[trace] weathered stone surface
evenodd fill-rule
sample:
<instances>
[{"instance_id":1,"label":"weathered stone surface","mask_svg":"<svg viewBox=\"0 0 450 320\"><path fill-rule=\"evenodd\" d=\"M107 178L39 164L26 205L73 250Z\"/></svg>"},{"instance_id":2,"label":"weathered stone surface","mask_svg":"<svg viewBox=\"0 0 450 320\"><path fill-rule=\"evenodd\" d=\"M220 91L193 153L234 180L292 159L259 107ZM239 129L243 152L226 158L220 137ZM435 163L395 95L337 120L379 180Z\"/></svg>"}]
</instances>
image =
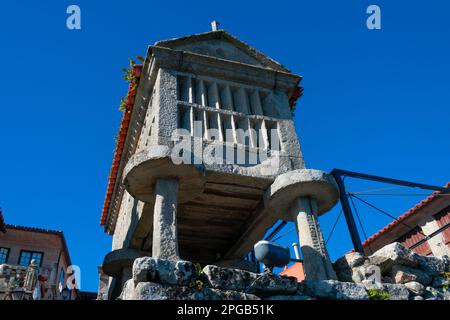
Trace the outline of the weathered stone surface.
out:
<instances>
[{"instance_id":1,"label":"weathered stone surface","mask_svg":"<svg viewBox=\"0 0 450 320\"><path fill-rule=\"evenodd\" d=\"M350 282L361 283L365 280L369 280L381 274L380 267L368 264L364 264L357 267L351 268L353 269L348 269L337 272L338 280L342 282Z\"/></svg>"},{"instance_id":2,"label":"weathered stone surface","mask_svg":"<svg viewBox=\"0 0 450 320\"><path fill-rule=\"evenodd\" d=\"M297 279L293 277L288 277L265 273L257 274L242 270L223 268L211 265L207 265L203 270L206 280L207 285L217 289L239 291L250 293L254 293L258 295L264 296L282 294L294 294L297 290L298 286Z\"/></svg>"},{"instance_id":3,"label":"weathered stone surface","mask_svg":"<svg viewBox=\"0 0 450 320\"><path fill-rule=\"evenodd\" d=\"M141 282L136 286L134 298L138 300L260 300L257 296L234 291L224 290L226 291L208 288L203 288L202 290L198 290L183 286L175 286L165 285L149 282Z\"/></svg>"},{"instance_id":4,"label":"weathered stone surface","mask_svg":"<svg viewBox=\"0 0 450 320\"><path fill-rule=\"evenodd\" d=\"M388 272L394 265L402 265L415 267L419 264L416 258L416 254L399 243L395 242L380 249L370 256L369 260L371 264L376 265L380 267L382 273Z\"/></svg>"},{"instance_id":5,"label":"weathered stone surface","mask_svg":"<svg viewBox=\"0 0 450 320\"><path fill-rule=\"evenodd\" d=\"M272 296L265 299L266 300L275 300L290 301L309 300L313 300L313 298L309 296L303 295L278 295L276 296Z\"/></svg>"},{"instance_id":6,"label":"weathered stone surface","mask_svg":"<svg viewBox=\"0 0 450 320\"><path fill-rule=\"evenodd\" d=\"M420 296L416 296L412 299L415 300L424 300L424 298L423 297L419 295Z\"/></svg>"},{"instance_id":7,"label":"weathered stone surface","mask_svg":"<svg viewBox=\"0 0 450 320\"><path fill-rule=\"evenodd\" d=\"M382 278L382 282L385 283L394 283L394 281L392 277L386 276Z\"/></svg>"},{"instance_id":8,"label":"weathered stone surface","mask_svg":"<svg viewBox=\"0 0 450 320\"><path fill-rule=\"evenodd\" d=\"M445 272L450 272L450 257L446 255L441 258L445 266Z\"/></svg>"},{"instance_id":9,"label":"weathered stone surface","mask_svg":"<svg viewBox=\"0 0 450 320\"><path fill-rule=\"evenodd\" d=\"M368 290L382 290L383 288L383 283L372 280L364 280L360 283Z\"/></svg>"},{"instance_id":10,"label":"weathered stone surface","mask_svg":"<svg viewBox=\"0 0 450 320\"><path fill-rule=\"evenodd\" d=\"M353 273L352 269L346 269L348 270L338 271L336 272L337 278L339 281L344 282L351 282L353 281L352 277Z\"/></svg>"},{"instance_id":11,"label":"weathered stone surface","mask_svg":"<svg viewBox=\"0 0 450 320\"><path fill-rule=\"evenodd\" d=\"M426 287L423 296L426 300L443 300L444 298L444 293L441 291L432 287Z\"/></svg>"},{"instance_id":12,"label":"weathered stone surface","mask_svg":"<svg viewBox=\"0 0 450 320\"><path fill-rule=\"evenodd\" d=\"M301 287L300 291L309 296L316 297L321 299L342 300L368 300L369 298L365 288L362 284L358 284L347 282L341 282L333 280L322 280L318 281L310 280L306 280L301 283Z\"/></svg>"},{"instance_id":13,"label":"weathered stone surface","mask_svg":"<svg viewBox=\"0 0 450 320\"><path fill-rule=\"evenodd\" d=\"M421 283L414 281L410 282L405 283L406 288L411 292L416 295L421 295L424 293L425 289L424 285L421 284Z\"/></svg>"},{"instance_id":14,"label":"weathered stone surface","mask_svg":"<svg viewBox=\"0 0 450 320\"><path fill-rule=\"evenodd\" d=\"M134 300L136 299L135 294L135 284L133 280L131 279L127 281L124 286L121 294L119 298L117 299L122 300Z\"/></svg>"},{"instance_id":15,"label":"weathered stone surface","mask_svg":"<svg viewBox=\"0 0 450 320\"><path fill-rule=\"evenodd\" d=\"M353 268L352 271L352 282L359 283L360 283L365 280L372 280L377 279L375 280L380 281L381 273L380 269L378 266L366 264L361 266Z\"/></svg>"},{"instance_id":16,"label":"weathered stone surface","mask_svg":"<svg viewBox=\"0 0 450 320\"><path fill-rule=\"evenodd\" d=\"M310 169L299 169L290 171L284 174L278 175L273 183L267 191L265 197L265 204L282 216L286 214L295 200L305 197L317 200L318 210L317 214L320 215L330 210L337 202L339 198L339 190L333 176L323 171Z\"/></svg>"},{"instance_id":17,"label":"weathered stone surface","mask_svg":"<svg viewBox=\"0 0 450 320\"><path fill-rule=\"evenodd\" d=\"M409 282L414 281L418 282L425 286L429 285L432 281L432 276L426 272L418 269L400 265L393 265L391 272L391 276L396 284L401 284Z\"/></svg>"},{"instance_id":18,"label":"weathered stone surface","mask_svg":"<svg viewBox=\"0 0 450 320\"><path fill-rule=\"evenodd\" d=\"M347 254L340 258L336 260L333 266L336 271L337 272L346 270L351 269L355 267L358 267L364 264L365 259L364 255L358 252L353 252L348 254Z\"/></svg>"},{"instance_id":19,"label":"weathered stone surface","mask_svg":"<svg viewBox=\"0 0 450 320\"><path fill-rule=\"evenodd\" d=\"M409 291L405 285L401 284L383 284L383 290L389 292L389 296L388 300L408 300L410 295Z\"/></svg>"},{"instance_id":20,"label":"weathered stone surface","mask_svg":"<svg viewBox=\"0 0 450 320\"><path fill-rule=\"evenodd\" d=\"M150 257L137 258L133 265L133 278L136 285L140 282L155 282L165 284L188 286L192 280L195 280L196 276L196 270L195 266L192 262L180 260L178 261L172 261Z\"/></svg>"},{"instance_id":21,"label":"weathered stone surface","mask_svg":"<svg viewBox=\"0 0 450 320\"><path fill-rule=\"evenodd\" d=\"M246 260L238 259L234 259L232 260L223 260L217 263L216 265L220 267L236 269L243 270L256 273L258 272L258 269L256 264Z\"/></svg>"},{"instance_id":22,"label":"weathered stone surface","mask_svg":"<svg viewBox=\"0 0 450 320\"><path fill-rule=\"evenodd\" d=\"M428 257L417 255L416 253L415 258L418 262L419 268L433 276L438 276L444 272L445 272L446 268L446 264L444 260L443 259L431 256L426 256Z\"/></svg>"}]
</instances>

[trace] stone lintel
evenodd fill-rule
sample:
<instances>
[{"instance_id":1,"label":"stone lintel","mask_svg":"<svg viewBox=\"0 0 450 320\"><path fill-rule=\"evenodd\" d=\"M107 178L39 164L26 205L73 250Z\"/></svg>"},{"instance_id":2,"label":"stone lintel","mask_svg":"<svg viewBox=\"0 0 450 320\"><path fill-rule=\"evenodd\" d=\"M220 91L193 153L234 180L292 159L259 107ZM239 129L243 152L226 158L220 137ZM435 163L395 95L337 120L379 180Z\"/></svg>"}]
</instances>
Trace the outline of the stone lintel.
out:
<instances>
[{"instance_id":1,"label":"stone lintel","mask_svg":"<svg viewBox=\"0 0 450 320\"><path fill-rule=\"evenodd\" d=\"M228 80L254 84L269 89L291 93L300 81L301 77L295 74L269 69L262 67L247 64L198 54L192 52L180 51L157 46L150 46L148 54L153 60L157 67L192 73L199 75L205 75L223 78Z\"/></svg>"}]
</instances>

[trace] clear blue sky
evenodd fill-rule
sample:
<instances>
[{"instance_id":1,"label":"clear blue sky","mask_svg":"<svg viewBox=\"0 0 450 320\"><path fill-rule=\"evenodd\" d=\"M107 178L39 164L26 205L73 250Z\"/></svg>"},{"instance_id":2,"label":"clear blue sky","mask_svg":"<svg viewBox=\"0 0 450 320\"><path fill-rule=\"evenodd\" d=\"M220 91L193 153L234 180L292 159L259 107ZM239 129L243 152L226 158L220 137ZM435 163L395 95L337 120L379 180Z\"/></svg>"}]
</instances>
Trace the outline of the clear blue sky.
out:
<instances>
[{"instance_id":1,"label":"clear blue sky","mask_svg":"<svg viewBox=\"0 0 450 320\"><path fill-rule=\"evenodd\" d=\"M253 3L242 1L72 1L3 1L0 5L0 68L1 72L0 85L0 203L8 223L64 230L73 262L82 267L82 289L95 291L97 287L96 267L110 249L112 239L104 234L99 222L121 114L118 110L119 100L126 93L127 85L121 78L121 69L127 66L127 58L145 54L147 46L159 40L208 31L212 19L220 20L222 27L304 77L305 96L299 101L295 120L308 167L326 170L340 168L440 185L450 180L449 163L450 75L450 4L443 0L426 6L424 1L260 1ZM423 197L370 197L371 201L397 216ZM343 218L329 243L330 255L335 258L352 248ZM361 206L360 212L369 236L391 220ZM382 9L382 31L369 31L366 27L366 7L377 3ZM66 7L71 4L80 5L82 13L82 31L69 31L66 27ZM340 209L339 206L320 220L326 237ZM354 183L349 180L349 188L353 191L380 187L374 183ZM279 241L285 244L295 242L295 233L291 232Z\"/></svg>"}]
</instances>

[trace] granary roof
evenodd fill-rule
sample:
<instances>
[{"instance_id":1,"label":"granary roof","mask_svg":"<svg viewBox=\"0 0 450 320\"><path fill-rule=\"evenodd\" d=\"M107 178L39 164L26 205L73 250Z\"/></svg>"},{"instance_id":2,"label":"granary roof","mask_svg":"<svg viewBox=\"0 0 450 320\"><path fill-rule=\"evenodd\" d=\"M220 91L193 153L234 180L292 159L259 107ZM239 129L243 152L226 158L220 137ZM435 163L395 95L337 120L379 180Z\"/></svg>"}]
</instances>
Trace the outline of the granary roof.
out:
<instances>
[{"instance_id":1,"label":"granary roof","mask_svg":"<svg viewBox=\"0 0 450 320\"><path fill-rule=\"evenodd\" d=\"M193 52L197 54L211 56L221 59L232 60L236 59L239 63L251 64L268 69L284 73L290 73L290 71L282 65L254 48L228 33L222 30L214 31L161 41L156 42L154 46L177 50ZM109 176L106 194L100 220L100 225L105 226L108 224L109 216L115 188L116 188L120 165L133 109L137 88L133 88L130 84L128 91L127 98L127 109L124 113L122 118L120 127L112 165ZM289 104L293 109L297 101L303 94L303 88L298 86L294 90L289 98ZM135 76L139 78L141 74L143 65L134 65ZM227 42L229 45L222 46Z\"/></svg>"},{"instance_id":2,"label":"granary roof","mask_svg":"<svg viewBox=\"0 0 450 320\"><path fill-rule=\"evenodd\" d=\"M290 73L290 70L285 67L281 64L244 42L223 30L209 32L191 35L183 37L160 41L156 42L155 45L156 46L179 50L189 51L226 60L234 60L243 63L251 64L278 71Z\"/></svg>"}]
</instances>

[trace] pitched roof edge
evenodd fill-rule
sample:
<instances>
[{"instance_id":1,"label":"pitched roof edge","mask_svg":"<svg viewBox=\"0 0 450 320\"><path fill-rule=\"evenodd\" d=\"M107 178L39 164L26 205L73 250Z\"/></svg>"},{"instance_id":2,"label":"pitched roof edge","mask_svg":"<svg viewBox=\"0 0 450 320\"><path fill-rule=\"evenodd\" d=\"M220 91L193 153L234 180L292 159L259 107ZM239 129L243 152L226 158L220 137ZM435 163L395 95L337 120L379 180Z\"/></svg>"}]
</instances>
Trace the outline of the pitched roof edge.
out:
<instances>
[{"instance_id":1,"label":"pitched roof edge","mask_svg":"<svg viewBox=\"0 0 450 320\"><path fill-rule=\"evenodd\" d=\"M234 44L238 48L243 51L247 53L255 59L260 61L268 67L277 70L289 73L291 73L291 71L280 63L276 61L243 41L227 32L223 30L216 31L201 33L165 40L158 41L153 45L157 46L171 48L176 45L181 44L187 43L194 39L200 40L211 39L224 39L228 40Z\"/></svg>"},{"instance_id":2,"label":"pitched roof edge","mask_svg":"<svg viewBox=\"0 0 450 320\"><path fill-rule=\"evenodd\" d=\"M109 216L111 203L113 194L115 189L118 172L126 139L130 122L132 112L135 100L135 96L137 91L137 87L133 89L131 83L128 88L127 99L127 110L123 114L119 131L118 139L114 153L113 162L110 171L104 203L100 219L100 226L106 226ZM133 71L136 77L139 78L141 74L142 69L142 65L134 65Z\"/></svg>"},{"instance_id":3,"label":"pitched roof edge","mask_svg":"<svg viewBox=\"0 0 450 320\"><path fill-rule=\"evenodd\" d=\"M395 220L390 223L384 227L367 239L362 243L363 247L370 244L378 238L398 225L404 220L417 213L420 209L429 204L439 197L437 196L443 193L440 191L435 191L429 196L401 215ZM450 188L450 181L443 187Z\"/></svg>"}]
</instances>

